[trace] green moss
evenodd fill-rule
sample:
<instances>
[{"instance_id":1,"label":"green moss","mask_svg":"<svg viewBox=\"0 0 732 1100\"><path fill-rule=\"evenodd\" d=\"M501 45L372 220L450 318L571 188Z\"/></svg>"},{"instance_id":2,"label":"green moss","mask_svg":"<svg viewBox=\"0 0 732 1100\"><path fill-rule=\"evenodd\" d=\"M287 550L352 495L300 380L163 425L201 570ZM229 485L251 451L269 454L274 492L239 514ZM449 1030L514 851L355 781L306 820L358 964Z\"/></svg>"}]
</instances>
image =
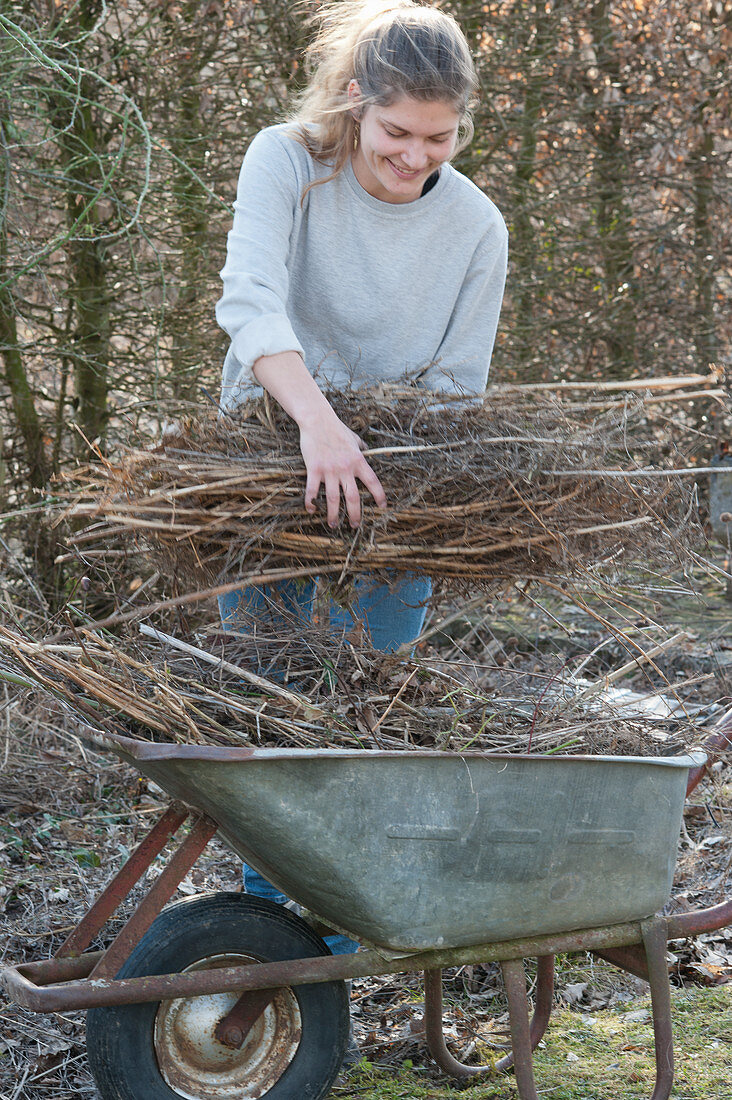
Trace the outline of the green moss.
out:
<instances>
[{"instance_id":1,"label":"green moss","mask_svg":"<svg viewBox=\"0 0 732 1100\"><path fill-rule=\"evenodd\" d=\"M655 1074L651 1021L638 1020L638 1009L650 1009L650 1002L646 999L627 1004L620 1011L604 1011L587 1018L566 1010L557 1014L535 1059L539 1089L548 1093L556 1100L640 1100L652 1094ZM732 988L708 989L698 987L675 992L672 1001L676 1062L675 1083L672 1095L685 1100L727 1100L732 1094Z\"/></svg>"},{"instance_id":2,"label":"green moss","mask_svg":"<svg viewBox=\"0 0 732 1100\"><path fill-rule=\"evenodd\" d=\"M420 1100L446 1100L459 1097L463 1100L517 1100L518 1094L512 1078L501 1077L470 1087L461 1086L436 1080L433 1072L426 1068L414 1068L408 1059L399 1067L380 1067L364 1061L352 1071L345 1083L335 1087L331 1094L331 1100Z\"/></svg>"},{"instance_id":3,"label":"green moss","mask_svg":"<svg viewBox=\"0 0 732 1100\"><path fill-rule=\"evenodd\" d=\"M614 1009L589 1014L567 1009L555 1011L543 1043L534 1055L538 1094L553 1100L648 1100L654 1090L655 1068L649 998L640 998ZM672 1100L729 1100L732 1095L732 985L712 989L697 987L674 991L672 1001L676 1063ZM438 1076L429 1066L413 1068L408 1061L400 1067L386 1068L364 1063L332 1091L332 1100L447 1100L459 1097L463 1100L517 1100L518 1093L512 1076L492 1078L465 1088ZM644 1008L650 1015L638 1018Z\"/></svg>"}]
</instances>

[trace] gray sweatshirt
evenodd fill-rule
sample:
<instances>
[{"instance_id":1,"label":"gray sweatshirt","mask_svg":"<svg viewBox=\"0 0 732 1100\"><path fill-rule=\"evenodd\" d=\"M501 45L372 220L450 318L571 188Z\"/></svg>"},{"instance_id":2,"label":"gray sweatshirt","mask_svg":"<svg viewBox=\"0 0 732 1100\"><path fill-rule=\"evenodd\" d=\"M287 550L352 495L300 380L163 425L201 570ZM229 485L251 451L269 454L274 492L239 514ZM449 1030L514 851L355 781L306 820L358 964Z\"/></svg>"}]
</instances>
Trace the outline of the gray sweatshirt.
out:
<instances>
[{"instance_id":1,"label":"gray sweatshirt","mask_svg":"<svg viewBox=\"0 0 732 1100\"><path fill-rule=\"evenodd\" d=\"M474 184L447 163L441 167L438 181L427 194L410 203L392 204L371 197L357 181L350 163L335 179L311 189L301 203L302 190L314 180L329 175L328 167L317 163L294 137L291 124L266 128L251 142L242 166L222 277L224 289L215 314L232 341L223 368L222 406L230 407L259 389L250 369L259 357L289 350L298 351L322 386L364 385L410 377L437 391L481 393L485 387L504 289L507 259L507 231L499 210Z\"/></svg>"}]
</instances>

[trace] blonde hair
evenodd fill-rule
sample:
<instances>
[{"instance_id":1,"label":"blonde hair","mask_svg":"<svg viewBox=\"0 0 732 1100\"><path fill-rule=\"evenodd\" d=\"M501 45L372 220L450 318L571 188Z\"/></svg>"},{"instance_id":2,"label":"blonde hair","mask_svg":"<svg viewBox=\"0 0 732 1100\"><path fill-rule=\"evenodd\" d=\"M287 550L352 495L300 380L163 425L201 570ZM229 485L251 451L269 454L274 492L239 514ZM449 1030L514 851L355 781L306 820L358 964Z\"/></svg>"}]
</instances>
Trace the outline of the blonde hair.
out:
<instances>
[{"instance_id":1,"label":"blonde hair","mask_svg":"<svg viewBox=\"0 0 732 1100\"><path fill-rule=\"evenodd\" d=\"M357 141L357 125L351 110L375 105L386 106L403 96L426 101L440 100L454 105L461 119L456 150L464 148L472 138L473 128L469 105L478 83L468 44L454 17L413 0L337 0L325 4L310 18L319 30L306 52L306 69L309 81L288 120L297 124L296 135L316 160L332 167L332 173L309 187L330 181L343 170ZM361 94L355 101L347 95L351 80L357 81Z\"/></svg>"}]
</instances>

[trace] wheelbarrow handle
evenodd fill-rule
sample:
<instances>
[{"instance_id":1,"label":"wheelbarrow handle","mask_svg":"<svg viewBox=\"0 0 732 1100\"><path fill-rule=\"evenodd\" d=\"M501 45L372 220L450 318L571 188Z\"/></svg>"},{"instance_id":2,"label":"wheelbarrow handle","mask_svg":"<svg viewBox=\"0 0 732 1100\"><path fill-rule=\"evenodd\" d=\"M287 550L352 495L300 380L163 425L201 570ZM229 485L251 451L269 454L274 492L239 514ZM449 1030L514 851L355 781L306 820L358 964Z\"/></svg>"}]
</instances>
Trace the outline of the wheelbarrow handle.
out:
<instances>
[{"instance_id":1,"label":"wheelbarrow handle","mask_svg":"<svg viewBox=\"0 0 732 1100\"><path fill-rule=\"evenodd\" d=\"M705 762L695 768L690 769L686 793L687 799L721 753L732 748L732 709L730 709L715 723L703 746L704 750L707 754L707 758Z\"/></svg>"}]
</instances>

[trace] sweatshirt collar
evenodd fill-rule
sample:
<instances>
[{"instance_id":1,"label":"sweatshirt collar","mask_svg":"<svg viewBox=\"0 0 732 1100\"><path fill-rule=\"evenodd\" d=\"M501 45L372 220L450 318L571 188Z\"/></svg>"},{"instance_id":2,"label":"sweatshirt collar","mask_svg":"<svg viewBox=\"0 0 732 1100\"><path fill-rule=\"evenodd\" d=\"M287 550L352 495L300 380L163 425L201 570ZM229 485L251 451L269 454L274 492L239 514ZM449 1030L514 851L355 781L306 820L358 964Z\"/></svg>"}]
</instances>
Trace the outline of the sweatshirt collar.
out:
<instances>
[{"instance_id":1,"label":"sweatshirt collar","mask_svg":"<svg viewBox=\"0 0 732 1100\"><path fill-rule=\"evenodd\" d=\"M369 194L358 181L355 175L350 156L342 172L351 190L359 201L371 209L386 217L395 218L412 217L423 213L439 200L449 186L453 169L447 162L441 166L438 180L428 193L409 203L391 203L380 200Z\"/></svg>"}]
</instances>

